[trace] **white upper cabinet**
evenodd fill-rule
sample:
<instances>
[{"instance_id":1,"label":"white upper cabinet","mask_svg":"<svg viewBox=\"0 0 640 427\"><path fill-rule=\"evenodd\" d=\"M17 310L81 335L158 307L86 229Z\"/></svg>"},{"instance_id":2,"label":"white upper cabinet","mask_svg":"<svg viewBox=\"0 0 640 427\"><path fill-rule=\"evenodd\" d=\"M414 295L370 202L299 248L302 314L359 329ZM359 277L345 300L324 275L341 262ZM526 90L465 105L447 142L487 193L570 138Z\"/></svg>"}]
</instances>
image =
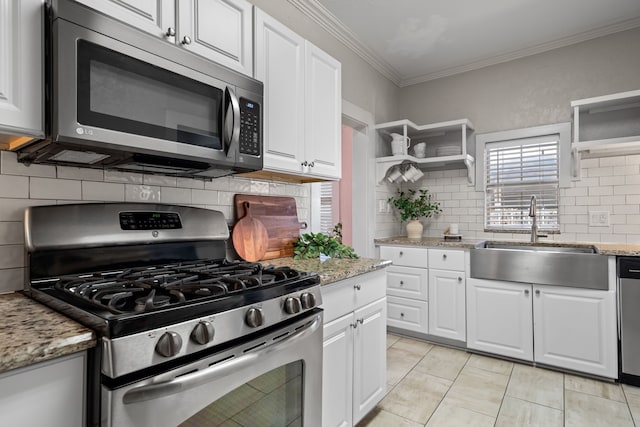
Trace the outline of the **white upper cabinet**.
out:
<instances>
[{"instance_id":1,"label":"white upper cabinet","mask_svg":"<svg viewBox=\"0 0 640 427\"><path fill-rule=\"evenodd\" d=\"M305 42L303 38L262 11L255 9L256 25L255 77L264 83L264 167L296 173L302 173L301 159L304 155L304 108L305 104L304 63Z\"/></svg>"},{"instance_id":2,"label":"white upper cabinet","mask_svg":"<svg viewBox=\"0 0 640 427\"><path fill-rule=\"evenodd\" d=\"M0 0L0 141L10 147L11 142L20 141L21 136L32 137L40 137L44 136L43 113L43 0Z\"/></svg>"},{"instance_id":3,"label":"white upper cabinet","mask_svg":"<svg viewBox=\"0 0 640 427\"><path fill-rule=\"evenodd\" d=\"M162 37L167 38L170 42L175 42L176 22L176 2L161 0L77 0L78 2L86 5L105 14L158 37Z\"/></svg>"},{"instance_id":4,"label":"white upper cabinet","mask_svg":"<svg viewBox=\"0 0 640 427\"><path fill-rule=\"evenodd\" d=\"M177 2L158 0L79 0L79 2L146 32L165 39L169 42L177 44L199 55L249 76L253 76L253 45L252 6L247 0L181 0Z\"/></svg>"},{"instance_id":5,"label":"white upper cabinet","mask_svg":"<svg viewBox=\"0 0 640 427\"><path fill-rule=\"evenodd\" d=\"M245 0L182 0L178 2L179 10L178 42L191 51L249 76L253 76L253 59L252 4Z\"/></svg>"},{"instance_id":6,"label":"white upper cabinet","mask_svg":"<svg viewBox=\"0 0 640 427\"><path fill-rule=\"evenodd\" d=\"M341 178L341 64L333 58L312 44L307 41L305 54L306 64L306 87L305 94L306 98L305 121L305 160L309 165L309 174L333 178Z\"/></svg>"},{"instance_id":7,"label":"white upper cabinet","mask_svg":"<svg viewBox=\"0 0 640 427\"><path fill-rule=\"evenodd\" d=\"M297 176L302 181L312 181L320 179L339 179L341 174L341 64L333 58L262 11L255 9L255 78L263 82L265 87L264 148L264 170Z\"/></svg>"}]
</instances>

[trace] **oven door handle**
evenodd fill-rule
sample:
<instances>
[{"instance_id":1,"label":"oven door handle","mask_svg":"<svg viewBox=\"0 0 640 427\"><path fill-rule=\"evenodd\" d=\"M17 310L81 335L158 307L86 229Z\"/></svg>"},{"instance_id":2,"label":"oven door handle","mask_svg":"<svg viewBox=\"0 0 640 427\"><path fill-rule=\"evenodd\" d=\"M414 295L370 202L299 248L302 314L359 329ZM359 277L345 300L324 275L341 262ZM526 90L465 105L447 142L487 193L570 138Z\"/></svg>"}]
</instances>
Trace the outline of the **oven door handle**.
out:
<instances>
[{"instance_id":1,"label":"oven door handle","mask_svg":"<svg viewBox=\"0 0 640 427\"><path fill-rule=\"evenodd\" d=\"M169 381L137 387L127 391L123 397L124 404L130 404L157 399L189 390L203 384L234 373L255 363L270 353L280 351L297 343L317 330L321 323L321 316L316 316L312 322L285 339L241 356L193 373L178 377Z\"/></svg>"}]
</instances>

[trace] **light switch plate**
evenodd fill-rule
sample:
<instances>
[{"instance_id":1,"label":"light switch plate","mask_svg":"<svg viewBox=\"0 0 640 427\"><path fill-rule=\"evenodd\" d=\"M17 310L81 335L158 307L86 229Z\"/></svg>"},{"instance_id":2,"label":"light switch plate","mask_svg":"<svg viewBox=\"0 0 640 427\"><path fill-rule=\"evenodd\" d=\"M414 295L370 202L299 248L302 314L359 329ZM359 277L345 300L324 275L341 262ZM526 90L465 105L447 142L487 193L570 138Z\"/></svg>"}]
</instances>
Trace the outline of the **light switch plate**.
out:
<instances>
[{"instance_id":1,"label":"light switch plate","mask_svg":"<svg viewBox=\"0 0 640 427\"><path fill-rule=\"evenodd\" d=\"M589 211L589 226L596 226L609 227L609 211Z\"/></svg>"}]
</instances>

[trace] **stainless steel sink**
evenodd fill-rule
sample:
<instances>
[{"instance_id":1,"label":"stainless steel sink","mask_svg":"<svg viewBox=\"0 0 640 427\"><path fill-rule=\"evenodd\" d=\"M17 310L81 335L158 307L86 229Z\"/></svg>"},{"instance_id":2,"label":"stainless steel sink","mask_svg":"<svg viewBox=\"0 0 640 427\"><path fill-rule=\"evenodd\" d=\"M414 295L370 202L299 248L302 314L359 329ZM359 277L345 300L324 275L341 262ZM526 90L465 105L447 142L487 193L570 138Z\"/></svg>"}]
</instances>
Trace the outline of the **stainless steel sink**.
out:
<instances>
[{"instance_id":1,"label":"stainless steel sink","mask_svg":"<svg viewBox=\"0 0 640 427\"><path fill-rule=\"evenodd\" d=\"M470 251L470 277L484 279L511 281L538 284L564 286L604 290L608 289L608 257L600 255L594 246L586 245L572 245L538 244L511 242L490 242L483 242Z\"/></svg>"},{"instance_id":2,"label":"stainless steel sink","mask_svg":"<svg viewBox=\"0 0 640 427\"><path fill-rule=\"evenodd\" d=\"M596 246L590 245L542 244L538 244L502 242L494 242L488 241L483 243L479 246L482 248L526 251L545 252L577 253L595 254L598 253Z\"/></svg>"}]
</instances>

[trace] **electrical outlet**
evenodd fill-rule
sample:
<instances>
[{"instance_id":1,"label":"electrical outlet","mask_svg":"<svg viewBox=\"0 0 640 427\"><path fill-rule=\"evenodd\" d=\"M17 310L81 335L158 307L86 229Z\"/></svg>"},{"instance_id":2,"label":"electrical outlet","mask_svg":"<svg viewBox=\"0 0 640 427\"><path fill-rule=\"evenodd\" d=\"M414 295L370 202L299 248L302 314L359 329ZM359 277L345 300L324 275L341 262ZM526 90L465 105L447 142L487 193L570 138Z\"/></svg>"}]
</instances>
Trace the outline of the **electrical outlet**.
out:
<instances>
[{"instance_id":1,"label":"electrical outlet","mask_svg":"<svg viewBox=\"0 0 640 427\"><path fill-rule=\"evenodd\" d=\"M378 208L378 212L380 213L384 213L386 209L385 202L384 200L379 200Z\"/></svg>"},{"instance_id":2,"label":"electrical outlet","mask_svg":"<svg viewBox=\"0 0 640 427\"><path fill-rule=\"evenodd\" d=\"M589 211L589 226L596 226L609 227L609 211Z\"/></svg>"}]
</instances>

